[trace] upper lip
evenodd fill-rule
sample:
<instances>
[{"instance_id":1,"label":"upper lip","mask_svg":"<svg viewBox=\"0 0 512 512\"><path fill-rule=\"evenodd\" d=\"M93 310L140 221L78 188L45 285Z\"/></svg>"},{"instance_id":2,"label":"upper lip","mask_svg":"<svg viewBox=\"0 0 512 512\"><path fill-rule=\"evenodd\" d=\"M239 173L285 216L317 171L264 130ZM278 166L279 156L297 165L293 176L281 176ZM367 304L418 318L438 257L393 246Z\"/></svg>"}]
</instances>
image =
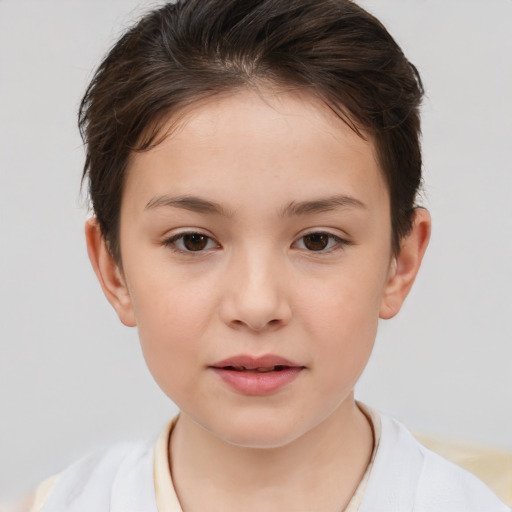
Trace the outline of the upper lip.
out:
<instances>
[{"instance_id":1,"label":"upper lip","mask_svg":"<svg viewBox=\"0 0 512 512\"><path fill-rule=\"evenodd\" d=\"M256 357L248 355L238 355L221 360L210 365L210 367L219 369L231 367L236 368L252 369L263 368L270 368L278 366L289 367L301 367L303 366L287 359L273 354L270 354Z\"/></svg>"}]
</instances>

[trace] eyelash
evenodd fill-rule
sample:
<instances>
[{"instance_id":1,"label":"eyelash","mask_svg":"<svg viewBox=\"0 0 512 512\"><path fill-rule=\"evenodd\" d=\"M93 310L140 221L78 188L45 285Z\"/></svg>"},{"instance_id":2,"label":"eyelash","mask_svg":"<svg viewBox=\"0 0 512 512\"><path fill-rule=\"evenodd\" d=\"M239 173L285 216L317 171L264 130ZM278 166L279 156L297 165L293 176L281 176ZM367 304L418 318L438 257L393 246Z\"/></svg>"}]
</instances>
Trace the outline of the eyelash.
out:
<instances>
[{"instance_id":1,"label":"eyelash","mask_svg":"<svg viewBox=\"0 0 512 512\"><path fill-rule=\"evenodd\" d=\"M219 247L219 244L211 237L205 234L200 232L191 231L177 234L163 241L163 245L171 249L176 252L181 253L185 253L189 254L200 253L205 252L205 250L212 249L212 247L207 247L212 241L215 245L215 247ZM195 235L206 238L206 247L203 248L196 251L190 250L184 247L179 247L178 243L183 243L186 236L194 236Z\"/></svg>"},{"instance_id":2,"label":"eyelash","mask_svg":"<svg viewBox=\"0 0 512 512\"><path fill-rule=\"evenodd\" d=\"M300 241L304 241L307 237L316 236L324 236L328 238L328 244L332 244L328 247L317 251L308 249L306 247L300 248L312 254L327 254L344 248L345 246L350 245L350 242L335 235L331 233L323 231L312 231L301 236L294 244L295 245Z\"/></svg>"},{"instance_id":3,"label":"eyelash","mask_svg":"<svg viewBox=\"0 0 512 512\"><path fill-rule=\"evenodd\" d=\"M221 247L212 237L203 233L194 231L190 231L177 234L163 241L163 245L178 253L185 254L200 254L212 249ZM313 231L300 236L292 246L296 246L300 241L304 247L299 248L311 254L327 254L342 249L351 243L331 233L323 231ZM327 247L317 250L309 249L304 246L304 240L308 237L312 236L323 237L327 237ZM205 242L205 246L194 251L182 246L181 248L178 244L183 244L186 236L196 236L203 237L203 241ZM210 246L213 242L214 247Z\"/></svg>"}]
</instances>

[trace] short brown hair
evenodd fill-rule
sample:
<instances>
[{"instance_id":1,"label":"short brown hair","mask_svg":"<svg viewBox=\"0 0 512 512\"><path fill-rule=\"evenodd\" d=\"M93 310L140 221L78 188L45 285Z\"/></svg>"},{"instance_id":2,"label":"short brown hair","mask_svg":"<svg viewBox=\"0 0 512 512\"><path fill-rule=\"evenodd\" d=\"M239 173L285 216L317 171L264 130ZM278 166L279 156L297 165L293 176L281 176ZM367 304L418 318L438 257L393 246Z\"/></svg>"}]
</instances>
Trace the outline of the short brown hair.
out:
<instances>
[{"instance_id":1,"label":"short brown hair","mask_svg":"<svg viewBox=\"0 0 512 512\"><path fill-rule=\"evenodd\" d=\"M401 238L410 230L417 192L421 182L421 160L419 107L423 92L419 74L384 27L376 18L349 0L179 0L150 12L122 36L101 63L82 100L79 113L79 127L87 150L83 178L88 180L90 198L103 235L115 260L121 264L119 237L119 216L126 169L131 152L146 150L158 142L157 137L163 122L185 106L207 97L244 86L253 86L263 81L306 89L319 97L357 132L369 134L375 144L381 168L389 188L393 249L398 253Z\"/></svg>"}]
</instances>

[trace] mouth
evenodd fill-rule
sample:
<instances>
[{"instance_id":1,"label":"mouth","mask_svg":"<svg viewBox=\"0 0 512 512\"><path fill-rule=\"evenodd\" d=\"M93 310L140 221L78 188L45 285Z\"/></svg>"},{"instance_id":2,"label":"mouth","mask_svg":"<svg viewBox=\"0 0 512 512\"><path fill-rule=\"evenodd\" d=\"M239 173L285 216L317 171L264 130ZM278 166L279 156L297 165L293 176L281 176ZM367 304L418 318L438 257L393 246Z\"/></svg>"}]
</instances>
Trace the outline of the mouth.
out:
<instances>
[{"instance_id":1,"label":"mouth","mask_svg":"<svg viewBox=\"0 0 512 512\"><path fill-rule=\"evenodd\" d=\"M246 372L261 373L280 372L294 368L304 368L304 366L277 355L268 354L263 356L255 357L248 355L237 355L217 362L211 365L211 368L235 372Z\"/></svg>"},{"instance_id":2,"label":"mouth","mask_svg":"<svg viewBox=\"0 0 512 512\"><path fill-rule=\"evenodd\" d=\"M209 367L219 376L224 383L237 392L246 395L266 395L274 393L285 387L296 379L306 367L275 355L268 355L260 357L255 357L242 355L226 359L215 363Z\"/></svg>"},{"instance_id":3,"label":"mouth","mask_svg":"<svg viewBox=\"0 0 512 512\"><path fill-rule=\"evenodd\" d=\"M226 365L228 366L219 367L213 366L213 368L216 368L229 371L242 372L264 373L277 372L283 371L292 368L292 367L285 365L276 365L268 367L254 367L238 366Z\"/></svg>"}]
</instances>

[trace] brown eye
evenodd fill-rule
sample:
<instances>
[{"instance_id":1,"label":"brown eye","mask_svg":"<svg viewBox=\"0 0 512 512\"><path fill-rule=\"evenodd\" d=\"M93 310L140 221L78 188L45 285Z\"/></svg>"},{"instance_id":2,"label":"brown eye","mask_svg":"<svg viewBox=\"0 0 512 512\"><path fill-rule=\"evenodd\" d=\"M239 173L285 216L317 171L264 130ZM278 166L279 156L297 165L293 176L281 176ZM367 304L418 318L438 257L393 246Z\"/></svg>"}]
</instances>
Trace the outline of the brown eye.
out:
<instances>
[{"instance_id":1,"label":"brown eye","mask_svg":"<svg viewBox=\"0 0 512 512\"><path fill-rule=\"evenodd\" d=\"M294 247L310 252L315 252L323 254L327 254L350 245L350 242L328 232L316 231L318 232L311 232L301 237L294 243Z\"/></svg>"},{"instance_id":2,"label":"brown eye","mask_svg":"<svg viewBox=\"0 0 512 512\"><path fill-rule=\"evenodd\" d=\"M182 233L175 235L168 239L163 241L162 245L171 249L179 253L186 253L201 252L219 248L219 244L212 238L199 232L190 232L186 233Z\"/></svg>"},{"instance_id":3,"label":"brown eye","mask_svg":"<svg viewBox=\"0 0 512 512\"><path fill-rule=\"evenodd\" d=\"M183 245L186 250L191 251L200 251L205 249L208 243L209 238L206 236L199 233L192 233L183 235Z\"/></svg>"},{"instance_id":4,"label":"brown eye","mask_svg":"<svg viewBox=\"0 0 512 512\"><path fill-rule=\"evenodd\" d=\"M328 246L330 237L327 233L313 233L303 237L304 245L308 250L315 251L319 251L323 250Z\"/></svg>"}]
</instances>

